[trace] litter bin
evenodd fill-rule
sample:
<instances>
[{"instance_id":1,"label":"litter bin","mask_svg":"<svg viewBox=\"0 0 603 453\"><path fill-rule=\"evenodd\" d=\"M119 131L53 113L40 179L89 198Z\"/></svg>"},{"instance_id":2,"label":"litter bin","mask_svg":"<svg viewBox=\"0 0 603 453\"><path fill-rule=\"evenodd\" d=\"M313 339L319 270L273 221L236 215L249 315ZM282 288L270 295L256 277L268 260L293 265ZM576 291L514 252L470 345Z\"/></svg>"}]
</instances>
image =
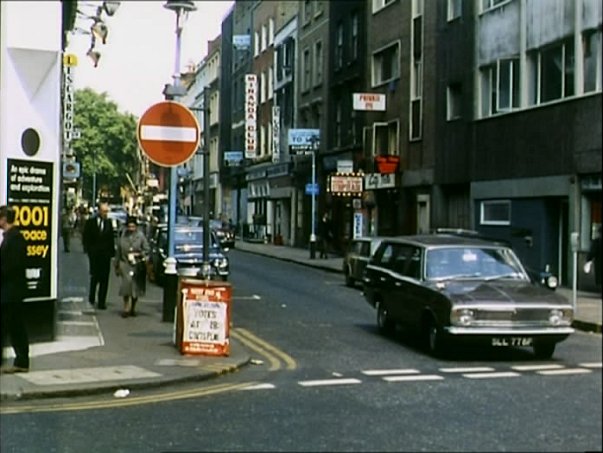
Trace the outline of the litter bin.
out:
<instances>
[{"instance_id":1,"label":"litter bin","mask_svg":"<svg viewBox=\"0 0 603 453\"><path fill-rule=\"evenodd\" d=\"M228 356L230 352L230 345L229 336L231 312L231 301L232 289L230 283L224 282L179 277L178 286L178 296L175 328L176 346L182 355L199 355Z\"/></svg>"}]
</instances>

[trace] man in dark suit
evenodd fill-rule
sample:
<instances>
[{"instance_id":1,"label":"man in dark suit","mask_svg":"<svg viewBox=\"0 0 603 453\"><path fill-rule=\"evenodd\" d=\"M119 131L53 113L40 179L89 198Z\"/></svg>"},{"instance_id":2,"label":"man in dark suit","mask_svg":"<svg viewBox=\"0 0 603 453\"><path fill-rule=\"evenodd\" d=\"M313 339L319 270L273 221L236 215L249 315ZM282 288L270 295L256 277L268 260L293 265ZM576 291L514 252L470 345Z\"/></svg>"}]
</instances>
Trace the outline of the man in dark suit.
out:
<instances>
[{"instance_id":1,"label":"man in dark suit","mask_svg":"<svg viewBox=\"0 0 603 453\"><path fill-rule=\"evenodd\" d=\"M86 222L83 235L83 248L89 259L90 282L89 297L89 304L94 305L98 286L98 308L102 310L106 308L106 301L111 265L111 261L115 253L115 249L114 232L111 221L107 218L109 211L109 207L107 203L100 203L98 206L97 215L90 217Z\"/></svg>"},{"instance_id":2,"label":"man in dark suit","mask_svg":"<svg viewBox=\"0 0 603 453\"><path fill-rule=\"evenodd\" d=\"M9 368L1 367L0 372L3 374L8 373L27 372L29 368L29 341L23 314L24 304L23 300L26 295L27 288L26 279L26 241L15 223L16 211L5 205L0 207L0 227L3 231L3 237L0 246L0 319L1 323L0 338L0 354L2 351L6 337L9 337L15 353L14 365Z\"/></svg>"}]
</instances>

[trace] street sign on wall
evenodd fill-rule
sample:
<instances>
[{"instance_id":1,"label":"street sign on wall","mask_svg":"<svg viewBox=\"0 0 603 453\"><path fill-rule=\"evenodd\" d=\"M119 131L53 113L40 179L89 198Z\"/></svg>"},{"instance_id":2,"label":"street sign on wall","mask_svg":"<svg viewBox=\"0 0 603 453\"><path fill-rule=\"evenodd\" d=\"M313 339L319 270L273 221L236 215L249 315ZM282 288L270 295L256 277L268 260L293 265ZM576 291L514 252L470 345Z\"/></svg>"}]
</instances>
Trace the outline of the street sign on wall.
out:
<instances>
[{"instance_id":1,"label":"street sign on wall","mask_svg":"<svg viewBox=\"0 0 603 453\"><path fill-rule=\"evenodd\" d=\"M320 141L320 129L289 129L288 134L288 143L291 154L312 152L316 150Z\"/></svg>"},{"instance_id":2,"label":"street sign on wall","mask_svg":"<svg viewBox=\"0 0 603 453\"><path fill-rule=\"evenodd\" d=\"M193 113L186 107L179 103L171 101L164 101L153 105L139 118L137 129L137 136L140 147L149 159L160 166L169 167L181 165L190 159L198 148L200 139L200 128L197 120Z\"/></svg>"}]
</instances>

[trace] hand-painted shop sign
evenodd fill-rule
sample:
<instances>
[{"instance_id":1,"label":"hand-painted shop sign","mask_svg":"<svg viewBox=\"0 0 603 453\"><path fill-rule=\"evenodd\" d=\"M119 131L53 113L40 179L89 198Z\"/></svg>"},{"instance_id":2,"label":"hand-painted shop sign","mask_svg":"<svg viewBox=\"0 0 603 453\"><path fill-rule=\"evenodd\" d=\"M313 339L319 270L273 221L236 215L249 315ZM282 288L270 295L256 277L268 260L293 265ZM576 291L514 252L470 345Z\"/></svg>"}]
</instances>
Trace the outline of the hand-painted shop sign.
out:
<instances>
[{"instance_id":1,"label":"hand-painted shop sign","mask_svg":"<svg viewBox=\"0 0 603 453\"><path fill-rule=\"evenodd\" d=\"M335 196L358 196L362 194L363 190L363 175L359 173L341 174L336 173L329 176L328 190Z\"/></svg>"},{"instance_id":2,"label":"hand-painted shop sign","mask_svg":"<svg viewBox=\"0 0 603 453\"><path fill-rule=\"evenodd\" d=\"M386 98L384 94L372 93L353 93L353 109L360 111L386 111Z\"/></svg>"},{"instance_id":3,"label":"hand-painted shop sign","mask_svg":"<svg viewBox=\"0 0 603 453\"><path fill-rule=\"evenodd\" d=\"M7 159L8 183L7 201L16 211L16 224L26 240L26 274L27 288L26 299L47 299L51 297L51 274L53 233L52 228L53 198L53 163L40 161Z\"/></svg>"},{"instance_id":4,"label":"hand-painted shop sign","mask_svg":"<svg viewBox=\"0 0 603 453\"><path fill-rule=\"evenodd\" d=\"M257 155L257 75L252 73L245 75L245 158L254 159Z\"/></svg>"},{"instance_id":5,"label":"hand-painted shop sign","mask_svg":"<svg viewBox=\"0 0 603 453\"><path fill-rule=\"evenodd\" d=\"M395 188L396 186L395 182L396 178L394 173L383 174L377 173L373 173L369 174L364 174L364 186L365 190L371 190L391 188Z\"/></svg>"}]
</instances>

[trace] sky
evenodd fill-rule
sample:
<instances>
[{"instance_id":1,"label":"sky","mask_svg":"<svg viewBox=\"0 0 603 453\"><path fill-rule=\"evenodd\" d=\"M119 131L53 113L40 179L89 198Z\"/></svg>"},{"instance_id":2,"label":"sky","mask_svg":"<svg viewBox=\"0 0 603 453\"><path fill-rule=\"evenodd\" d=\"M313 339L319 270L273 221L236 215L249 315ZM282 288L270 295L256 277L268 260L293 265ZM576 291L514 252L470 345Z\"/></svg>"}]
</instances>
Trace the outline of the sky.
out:
<instances>
[{"instance_id":1,"label":"sky","mask_svg":"<svg viewBox=\"0 0 603 453\"><path fill-rule=\"evenodd\" d=\"M69 44L65 52L77 54L78 64L74 71L74 85L77 90L88 87L99 93L106 92L109 98L118 105L120 111L132 113L139 118L151 105L164 100L162 92L165 84L173 82L176 60L176 13L163 7L165 1L139 1L127 0L122 2L116 13L110 18L104 12L102 16L109 30L106 45L97 40L97 49L101 54L97 68L86 54L90 44L90 35L77 33L69 35ZM232 7L233 1L214 1L202 0L194 2L198 9L189 14L181 34L180 71L185 72L188 63L198 63L207 55L207 42L220 35L222 21ZM80 11L92 15L101 1L79 1ZM86 30L90 29L92 21L78 15L75 26Z\"/></svg>"}]
</instances>

